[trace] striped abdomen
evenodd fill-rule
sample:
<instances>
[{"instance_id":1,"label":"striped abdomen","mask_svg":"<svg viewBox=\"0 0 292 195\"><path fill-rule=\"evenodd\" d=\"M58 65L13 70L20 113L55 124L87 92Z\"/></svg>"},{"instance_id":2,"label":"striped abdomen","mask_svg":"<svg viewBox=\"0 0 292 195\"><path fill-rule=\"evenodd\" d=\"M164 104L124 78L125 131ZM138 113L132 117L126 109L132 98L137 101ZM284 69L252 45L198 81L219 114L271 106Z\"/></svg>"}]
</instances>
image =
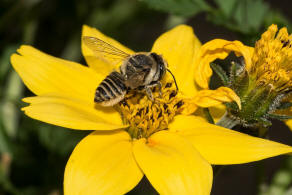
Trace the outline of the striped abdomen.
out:
<instances>
[{"instance_id":1,"label":"striped abdomen","mask_svg":"<svg viewBox=\"0 0 292 195\"><path fill-rule=\"evenodd\" d=\"M118 72L114 71L115 72L110 73L101 83L97 88L96 91L94 101L101 104L103 106L112 106L116 104L121 101L124 97L127 91L127 88L124 83L125 83L124 77Z\"/></svg>"}]
</instances>

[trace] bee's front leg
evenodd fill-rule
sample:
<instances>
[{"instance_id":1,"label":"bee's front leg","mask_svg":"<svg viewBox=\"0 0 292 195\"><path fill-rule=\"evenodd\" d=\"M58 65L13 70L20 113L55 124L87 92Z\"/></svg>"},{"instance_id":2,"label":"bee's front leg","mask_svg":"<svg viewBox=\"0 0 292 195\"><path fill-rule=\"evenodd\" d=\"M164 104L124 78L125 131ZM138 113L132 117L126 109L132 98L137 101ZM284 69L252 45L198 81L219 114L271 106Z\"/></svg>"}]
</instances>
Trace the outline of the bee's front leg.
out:
<instances>
[{"instance_id":1,"label":"bee's front leg","mask_svg":"<svg viewBox=\"0 0 292 195\"><path fill-rule=\"evenodd\" d=\"M158 80L156 85L158 86L159 94L160 98L162 98L162 85L160 81L159 82Z\"/></svg>"},{"instance_id":2,"label":"bee's front leg","mask_svg":"<svg viewBox=\"0 0 292 195\"><path fill-rule=\"evenodd\" d=\"M145 90L148 97L151 101L154 101L153 95L151 89L157 86L159 91L159 95L161 99L162 95L162 93L161 88L162 90L162 85L160 81L156 81L158 82L152 83L149 85L145 86Z\"/></svg>"},{"instance_id":3,"label":"bee's front leg","mask_svg":"<svg viewBox=\"0 0 292 195\"><path fill-rule=\"evenodd\" d=\"M152 101L154 101L153 95L151 89L151 87L147 86L145 86L145 91L147 95L148 98Z\"/></svg>"}]
</instances>

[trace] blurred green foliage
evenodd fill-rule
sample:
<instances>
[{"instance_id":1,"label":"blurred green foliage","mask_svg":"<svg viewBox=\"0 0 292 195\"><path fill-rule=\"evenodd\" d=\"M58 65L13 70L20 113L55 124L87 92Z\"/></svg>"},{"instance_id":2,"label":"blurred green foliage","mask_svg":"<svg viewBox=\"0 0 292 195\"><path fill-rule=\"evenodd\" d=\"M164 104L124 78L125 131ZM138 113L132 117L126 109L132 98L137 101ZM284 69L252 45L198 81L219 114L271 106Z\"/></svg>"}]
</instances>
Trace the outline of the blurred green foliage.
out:
<instances>
[{"instance_id":1,"label":"blurred green foliage","mask_svg":"<svg viewBox=\"0 0 292 195\"><path fill-rule=\"evenodd\" d=\"M219 26L222 26L241 35L241 39L243 37L246 44L250 44L254 42L260 30L269 25L275 23L282 27L283 26L287 26L290 30L291 25L288 19L278 10L273 8L266 2L262 0L214 0L214 2L201 0L164 0L160 1L150 0L141 0L149 5L149 7L179 16L186 18L193 16L202 12L206 14L209 21Z\"/></svg>"},{"instance_id":2,"label":"blurred green foliage","mask_svg":"<svg viewBox=\"0 0 292 195\"><path fill-rule=\"evenodd\" d=\"M286 160L286 164L283 165L282 168L277 171L274 176L271 183L270 184L264 183L263 182L260 186L259 195L292 195L292 185L291 187L292 181L292 157L290 157Z\"/></svg>"},{"instance_id":3,"label":"blurred green foliage","mask_svg":"<svg viewBox=\"0 0 292 195\"><path fill-rule=\"evenodd\" d=\"M154 0L141 0L144 2L148 4L151 8L163 11L169 13L182 16L185 17L190 17L203 11L207 11L211 9L211 7L203 0L162 0L158 1Z\"/></svg>"},{"instance_id":4,"label":"blurred green foliage","mask_svg":"<svg viewBox=\"0 0 292 195\"><path fill-rule=\"evenodd\" d=\"M10 56L22 44L29 44L49 54L85 64L80 52L80 36L83 23L96 27L106 34L115 38L135 50L149 50L154 40L167 29L181 23L188 23L199 14L204 14L206 18L206 25L214 25L226 29L250 45L269 24L274 23L291 28L289 20L278 10L274 9L266 2L262 0L216 0L212 1L196 0L97 0L74 1L64 0L18 0L14 1L8 0L2 0L0 6L0 152L0 194L24 194L31 195L46 194L55 195L62 194L62 186L63 174L66 163L75 145L90 132L73 131L39 122L26 117L19 109L25 105L20 98L34 95L25 88L17 74L11 69ZM283 194L287 195L292 194L291 183L292 162L290 157L287 161L289 165L282 167L275 175L270 185L265 183L261 185L260 195ZM156 194L150 186L145 179L130 194Z\"/></svg>"}]
</instances>

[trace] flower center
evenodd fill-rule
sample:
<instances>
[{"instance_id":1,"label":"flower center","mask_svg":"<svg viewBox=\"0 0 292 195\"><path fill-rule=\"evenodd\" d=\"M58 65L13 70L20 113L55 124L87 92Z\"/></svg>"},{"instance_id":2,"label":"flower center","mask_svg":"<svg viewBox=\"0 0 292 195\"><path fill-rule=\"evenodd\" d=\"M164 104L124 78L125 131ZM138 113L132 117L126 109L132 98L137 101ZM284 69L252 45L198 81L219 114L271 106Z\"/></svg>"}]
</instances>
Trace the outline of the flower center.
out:
<instances>
[{"instance_id":1,"label":"flower center","mask_svg":"<svg viewBox=\"0 0 292 195\"><path fill-rule=\"evenodd\" d=\"M256 44L252 61L253 63L251 71L250 69L250 74L256 81L257 86L270 86L274 90L278 92L284 92L291 91L292 87L292 83L291 79L292 75L292 52L291 43L292 39L291 35L289 36L286 28L283 28L278 31L277 27L273 24L262 36L260 40Z\"/></svg>"},{"instance_id":2,"label":"flower center","mask_svg":"<svg viewBox=\"0 0 292 195\"><path fill-rule=\"evenodd\" d=\"M161 91L156 87L152 89L152 93L154 101L149 99L144 91L132 91L126 96L124 100L119 103L119 107L118 109L122 116L124 122L130 126L127 130L132 137L133 138L137 138L148 137L152 134L158 131L167 129L169 123L180 110L183 103L182 99L177 97L177 91L174 82L170 81L162 84Z\"/></svg>"}]
</instances>

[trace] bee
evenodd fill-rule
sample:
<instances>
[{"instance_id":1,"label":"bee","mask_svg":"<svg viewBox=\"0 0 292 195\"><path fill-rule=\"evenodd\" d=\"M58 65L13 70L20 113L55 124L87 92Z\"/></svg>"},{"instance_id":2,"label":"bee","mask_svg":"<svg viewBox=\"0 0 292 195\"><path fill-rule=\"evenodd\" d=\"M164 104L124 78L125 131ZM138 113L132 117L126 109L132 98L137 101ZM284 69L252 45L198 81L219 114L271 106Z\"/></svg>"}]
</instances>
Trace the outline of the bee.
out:
<instances>
[{"instance_id":1,"label":"bee","mask_svg":"<svg viewBox=\"0 0 292 195\"><path fill-rule=\"evenodd\" d=\"M98 103L103 106L112 106L118 103L124 99L126 94L131 90L145 90L146 93L149 99L153 101L153 97L151 89L156 86L159 88L160 92L162 86L160 81L164 76L167 70L171 74L175 82L176 87L178 91L178 87L174 76L167 67L167 62L159 55L153 52L139 52L131 55L95 37L85 36L84 35L83 40L86 46L96 54L103 54L105 57L120 60L122 63L118 71L113 71L101 82L97 88L95 93L94 102Z\"/></svg>"}]
</instances>

